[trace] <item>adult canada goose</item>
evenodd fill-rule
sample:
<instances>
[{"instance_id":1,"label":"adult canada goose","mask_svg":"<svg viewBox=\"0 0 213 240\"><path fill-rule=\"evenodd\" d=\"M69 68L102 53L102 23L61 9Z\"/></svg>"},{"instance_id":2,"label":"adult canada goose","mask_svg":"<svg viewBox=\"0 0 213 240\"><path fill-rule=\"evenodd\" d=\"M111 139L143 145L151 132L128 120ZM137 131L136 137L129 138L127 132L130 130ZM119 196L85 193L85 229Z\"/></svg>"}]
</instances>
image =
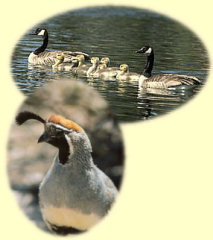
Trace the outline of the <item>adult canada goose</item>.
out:
<instances>
[{"instance_id":1,"label":"adult canada goose","mask_svg":"<svg viewBox=\"0 0 213 240\"><path fill-rule=\"evenodd\" d=\"M78 55L75 57L73 57L72 61L73 63L77 63L76 67L75 67L72 69L72 73L79 76L87 76L87 72L91 65L92 64L89 64L85 63L85 59L84 55Z\"/></svg>"},{"instance_id":2,"label":"adult canada goose","mask_svg":"<svg viewBox=\"0 0 213 240\"><path fill-rule=\"evenodd\" d=\"M140 77L139 82L139 86L143 88L166 88L183 85L195 85L201 83L201 81L197 78L193 76L182 75L178 74L159 74L154 76L150 76L153 68L154 60L154 52L152 47L147 45L136 51L136 53L141 53L147 55L147 61L142 74Z\"/></svg>"},{"instance_id":3,"label":"adult canada goose","mask_svg":"<svg viewBox=\"0 0 213 240\"><path fill-rule=\"evenodd\" d=\"M133 81L138 81L140 77L140 75L136 73L130 73L129 70L129 66L127 64L123 64L121 65L120 66L120 70L116 76L116 79L120 80Z\"/></svg>"},{"instance_id":4,"label":"adult canada goose","mask_svg":"<svg viewBox=\"0 0 213 240\"><path fill-rule=\"evenodd\" d=\"M28 60L29 63L35 65L51 65L55 64L57 60L56 56L58 55L56 54L63 54L64 56L64 62L71 62L71 58L74 56L81 54L83 54L84 55L86 59L90 59L89 55L85 53L80 52L62 51L53 51L49 52L44 50L47 48L48 42L48 34L47 29L43 28L37 28L34 33L29 34L31 35L35 35L42 36L43 40L43 41L42 45L35 50L29 55Z\"/></svg>"},{"instance_id":5,"label":"adult canada goose","mask_svg":"<svg viewBox=\"0 0 213 240\"><path fill-rule=\"evenodd\" d=\"M57 58L57 62L53 65L52 64L52 68L53 70L66 71L70 71L78 64L74 61L73 61L70 63L64 63L64 56L63 54L59 54L55 57Z\"/></svg>"}]
</instances>

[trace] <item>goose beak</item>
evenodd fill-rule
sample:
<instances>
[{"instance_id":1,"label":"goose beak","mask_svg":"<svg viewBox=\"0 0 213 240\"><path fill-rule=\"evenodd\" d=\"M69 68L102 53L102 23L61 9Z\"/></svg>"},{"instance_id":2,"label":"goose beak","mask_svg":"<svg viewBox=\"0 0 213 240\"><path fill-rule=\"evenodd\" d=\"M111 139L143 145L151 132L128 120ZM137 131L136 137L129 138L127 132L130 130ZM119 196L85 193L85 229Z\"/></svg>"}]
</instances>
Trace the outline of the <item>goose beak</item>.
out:
<instances>
[{"instance_id":1,"label":"goose beak","mask_svg":"<svg viewBox=\"0 0 213 240\"><path fill-rule=\"evenodd\" d=\"M144 53L143 48L142 48L138 50L137 49L136 53Z\"/></svg>"},{"instance_id":2,"label":"goose beak","mask_svg":"<svg viewBox=\"0 0 213 240\"><path fill-rule=\"evenodd\" d=\"M37 36L37 34L35 33L30 33L27 35L33 36Z\"/></svg>"},{"instance_id":3,"label":"goose beak","mask_svg":"<svg viewBox=\"0 0 213 240\"><path fill-rule=\"evenodd\" d=\"M32 32L27 35L38 35L34 32Z\"/></svg>"}]
</instances>

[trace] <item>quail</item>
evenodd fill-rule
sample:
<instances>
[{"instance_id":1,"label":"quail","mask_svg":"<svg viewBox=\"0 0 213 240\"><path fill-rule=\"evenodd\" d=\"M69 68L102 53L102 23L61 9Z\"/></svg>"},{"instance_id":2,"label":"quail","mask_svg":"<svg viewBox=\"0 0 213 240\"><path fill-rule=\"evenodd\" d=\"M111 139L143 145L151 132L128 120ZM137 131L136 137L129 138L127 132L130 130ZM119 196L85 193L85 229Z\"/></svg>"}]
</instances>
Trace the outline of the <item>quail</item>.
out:
<instances>
[{"instance_id":1,"label":"quail","mask_svg":"<svg viewBox=\"0 0 213 240\"><path fill-rule=\"evenodd\" d=\"M18 126L31 119L36 120L44 124L44 133L38 138L38 143L45 142L52 145L58 149L58 153L54 159L52 165L40 185L39 190L39 202L42 216L49 229L53 232L62 235L83 232L89 229L103 218L110 209L117 195L117 189L109 177L94 164L91 153L92 149L90 141L86 133L78 124L59 115L51 115L48 120L45 120L35 113L27 111L22 111L16 117L16 121Z\"/></svg>"}]
</instances>

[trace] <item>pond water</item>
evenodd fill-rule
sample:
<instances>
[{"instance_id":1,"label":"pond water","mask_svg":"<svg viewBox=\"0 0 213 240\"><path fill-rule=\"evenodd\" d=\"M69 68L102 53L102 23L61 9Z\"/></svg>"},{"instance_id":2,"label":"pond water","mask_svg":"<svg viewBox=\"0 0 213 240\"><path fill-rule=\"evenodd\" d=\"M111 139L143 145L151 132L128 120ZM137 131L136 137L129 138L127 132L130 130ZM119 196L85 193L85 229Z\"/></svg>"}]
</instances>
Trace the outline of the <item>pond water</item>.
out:
<instances>
[{"instance_id":1,"label":"pond water","mask_svg":"<svg viewBox=\"0 0 213 240\"><path fill-rule=\"evenodd\" d=\"M55 16L33 27L22 37L15 47L11 62L11 72L17 86L24 94L29 95L44 84L50 81L58 81L69 78L73 78L72 74L68 72L55 72L48 68L34 68L28 67L27 59L29 54L42 43L42 39L38 36L30 36L29 33L34 31L38 27L44 27L48 29L49 35L49 39L48 50L63 50L80 51L85 52L93 56L103 57L108 56L111 61L111 66L118 66L123 63L128 64L132 72L141 73L147 58L134 52L139 49L144 45L150 45L154 48L155 54L155 60L153 74L164 73L180 73L195 76L202 80L202 85L188 88L183 88L167 90L162 90L152 89L144 91L139 90L138 85L110 80L79 78L75 79L84 81L99 91L104 98L108 100L118 120L122 122L149 119L168 112L176 108L191 98L202 89L208 74L209 62L206 50L199 38L183 25L164 16L156 13L138 9L119 7L95 7L91 8L80 9Z\"/></svg>"}]
</instances>

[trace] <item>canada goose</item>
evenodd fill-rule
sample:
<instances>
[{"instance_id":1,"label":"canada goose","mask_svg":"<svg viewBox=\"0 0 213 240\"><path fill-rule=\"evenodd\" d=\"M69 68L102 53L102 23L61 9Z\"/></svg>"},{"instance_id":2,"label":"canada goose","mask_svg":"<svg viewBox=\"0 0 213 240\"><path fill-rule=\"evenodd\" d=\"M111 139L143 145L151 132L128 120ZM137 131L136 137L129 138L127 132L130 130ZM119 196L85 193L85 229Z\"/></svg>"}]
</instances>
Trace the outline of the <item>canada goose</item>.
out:
<instances>
[{"instance_id":1,"label":"canada goose","mask_svg":"<svg viewBox=\"0 0 213 240\"><path fill-rule=\"evenodd\" d=\"M109 79L114 79L118 73L119 69L120 68L114 67L109 67L110 61L111 60L107 57L105 57L101 59L100 63L97 68L97 69L93 75L94 78Z\"/></svg>"},{"instance_id":2,"label":"canada goose","mask_svg":"<svg viewBox=\"0 0 213 240\"><path fill-rule=\"evenodd\" d=\"M108 57L103 57L102 59L101 57L100 63L97 69L98 70L105 69L109 66L110 60Z\"/></svg>"},{"instance_id":3,"label":"canada goose","mask_svg":"<svg viewBox=\"0 0 213 240\"><path fill-rule=\"evenodd\" d=\"M138 81L140 77L140 75L136 73L130 73L129 70L129 66L127 64L124 64L120 65L120 70L117 75L116 78L116 79L120 80L133 81Z\"/></svg>"},{"instance_id":4,"label":"canada goose","mask_svg":"<svg viewBox=\"0 0 213 240\"><path fill-rule=\"evenodd\" d=\"M178 74L159 74L154 76L150 76L153 68L154 60L154 53L153 48L147 45L136 51L136 53L142 53L147 55L147 61L142 74L140 77L139 82L139 86L143 88L166 88L183 85L195 85L201 83L201 81L197 78L193 76L182 75Z\"/></svg>"},{"instance_id":5,"label":"canada goose","mask_svg":"<svg viewBox=\"0 0 213 240\"><path fill-rule=\"evenodd\" d=\"M56 59L57 57L57 61L53 66L52 64L52 68L53 70L66 71L71 71L72 69L77 63L76 64L73 60L71 63L64 63L64 55L62 54L57 54Z\"/></svg>"},{"instance_id":6,"label":"canada goose","mask_svg":"<svg viewBox=\"0 0 213 240\"><path fill-rule=\"evenodd\" d=\"M43 40L43 44L31 53L30 54L28 58L28 62L33 65L54 65L57 60L56 58L57 54L63 54L64 56L64 62L71 62L72 55L73 56L75 56L79 54L83 54L84 55L86 59L90 59L89 55L85 53L80 52L62 51L53 51L49 52L44 50L47 48L48 42L48 33L47 29L43 28L37 28L34 33L29 34L32 35L42 36Z\"/></svg>"},{"instance_id":7,"label":"canada goose","mask_svg":"<svg viewBox=\"0 0 213 240\"><path fill-rule=\"evenodd\" d=\"M103 79L116 79L116 77L119 71L119 68L113 67L114 68L109 68L97 70L94 74L94 78L95 77Z\"/></svg>"},{"instance_id":8,"label":"canada goose","mask_svg":"<svg viewBox=\"0 0 213 240\"><path fill-rule=\"evenodd\" d=\"M87 64L85 63L85 59L84 55L77 55L77 56L72 58L72 62L75 63L77 63L77 66L72 69L72 73L79 76L87 76L87 72L91 65L92 64Z\"/></svg>"},{"instance_id":9,"label":"canada goose","mask_svg":"<svg viewBox=\"0 0 213 240\"><path fill-rule=\"evenodd\" d=\"M118 68L114 67L107 67L110 61L108 57L106 57L101 59L101 63L99 66L99 58L95 58L91 59L91 61L93 64L89 70L87 76L89 76L93 78L108 79L114 79L116 76L119 70Z\"/></svg>"},{"instance_id":10,"label":"canada goose","mask_svg":"<svg viewBox=\"0 0 213 240\"><path fill-rule=\"evenodd\" d=\"M88 69L87 73L87 77L93 77L93 76L97 69L99 64L99 58L97 57L92 57L91 60L92 66Z\"/></svg>"}]
</instances>

